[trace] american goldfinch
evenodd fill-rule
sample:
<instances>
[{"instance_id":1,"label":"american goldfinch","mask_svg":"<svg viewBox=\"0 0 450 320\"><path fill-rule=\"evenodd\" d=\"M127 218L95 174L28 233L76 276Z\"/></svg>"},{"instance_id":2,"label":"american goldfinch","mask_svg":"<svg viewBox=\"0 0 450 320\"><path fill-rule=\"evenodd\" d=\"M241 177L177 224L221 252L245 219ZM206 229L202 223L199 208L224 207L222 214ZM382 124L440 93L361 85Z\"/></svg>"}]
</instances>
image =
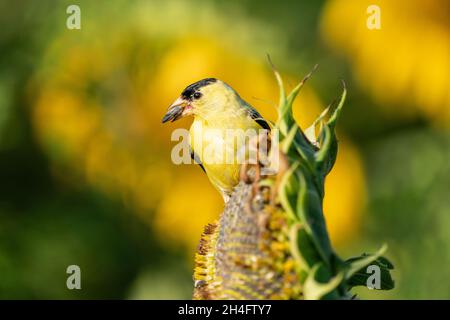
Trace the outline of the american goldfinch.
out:
<instances>
[{"instance_id":1,"label":"american goldfinch","mask_svg":"<svg viewBox=\"0 0 450 320\"><path fill-rule=\"evenodd\" d=\"M261 129L270 130L270 126L255 109L242 99L237 92L223 81L213 78L207 78L187 86L182 92L180 96L169 108L162 120L163 123L192 115L194 119L189 131L191 156L203 169L212 183L221 193L226 203L234 188L239 182L239 173L242 162L238 162L239 151L246 147L246 138L259 134ZM232 160L228 159L228 151L232 151Z\"/></svg>"}]
</instances>

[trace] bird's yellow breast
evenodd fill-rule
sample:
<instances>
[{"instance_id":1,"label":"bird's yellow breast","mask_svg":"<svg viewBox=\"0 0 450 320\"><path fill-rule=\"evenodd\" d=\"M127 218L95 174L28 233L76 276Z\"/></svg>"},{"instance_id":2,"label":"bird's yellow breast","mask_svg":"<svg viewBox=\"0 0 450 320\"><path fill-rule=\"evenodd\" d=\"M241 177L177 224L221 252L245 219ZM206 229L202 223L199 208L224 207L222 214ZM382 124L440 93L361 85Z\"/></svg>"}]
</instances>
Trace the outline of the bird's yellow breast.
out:
<instances>
[{"instance_id":1,"label":"bird's yellow breast","mask_svg":"<svg viewBox=\"0 0 450 320\"><path fill-rule=\"evenodd\" d=\"M234 111L232 116L228 115L222 116L219 114L214 117L209 117L207 120L200 117L196 117L190 129L190 143L192 148L202 163L210 180L216 188L223 193L230 194L239 181L239 173L240 167L246 155L245 147L248 148L248 138L258 133L260 126L243 111Z\"/></svg>"}]
</instances>

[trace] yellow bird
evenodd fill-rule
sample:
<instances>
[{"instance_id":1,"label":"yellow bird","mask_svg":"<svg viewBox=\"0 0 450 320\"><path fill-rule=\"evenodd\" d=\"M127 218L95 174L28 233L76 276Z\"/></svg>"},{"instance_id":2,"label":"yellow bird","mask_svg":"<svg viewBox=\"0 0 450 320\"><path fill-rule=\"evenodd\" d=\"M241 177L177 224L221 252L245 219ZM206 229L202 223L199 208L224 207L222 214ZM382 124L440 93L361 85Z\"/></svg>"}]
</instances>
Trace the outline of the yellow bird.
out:
<instances>
[{"instance_id":1,"label":"yellow bird","mask_svg":"<svg viewBox=\"0 0 450 320\"><path fill-rule=\"evenodd\" d=\"M242 162L242 151L247 145L248 139L258 134L261 129L270 130L270 126L257 111L240 97L237 92L223 81L213 78L206 78L190 85L185 88L178 99L171 105L161 122L175 121L180 118L193 115L194 120L190 128L190 139L191 157L203 168L211 182L221 193L226 203L234 188L239 182L239 173ZM248 155L248 150L244 150L244 158Z\"/></svg>"}]
</instances>

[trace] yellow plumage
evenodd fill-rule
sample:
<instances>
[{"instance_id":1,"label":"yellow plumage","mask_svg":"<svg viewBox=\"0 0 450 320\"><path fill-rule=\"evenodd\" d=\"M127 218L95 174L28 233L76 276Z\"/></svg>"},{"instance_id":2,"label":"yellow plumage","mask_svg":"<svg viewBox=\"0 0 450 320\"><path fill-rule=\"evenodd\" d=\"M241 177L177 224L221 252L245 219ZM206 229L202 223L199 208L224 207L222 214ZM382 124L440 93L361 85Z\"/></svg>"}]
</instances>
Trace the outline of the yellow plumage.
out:
<instances>
[{"instance_id":1,"label":"yellow plumage","mask_svg":"<svg viewBox=\"0 0 450 320\"><path fill-rule=\"evenodd\" d=\"M187 115L194 115L194 121L190 129L190 144L197 161L201 162L203 167L211 182L222 194L225 201L238 183L240 167L242 163L248 155L248 143L252 136L257 135L260 129L269 127L256 110L249 105L229 86L220 80L212 79L205 79L186 87L181 96L170 108L163 121L174 120Z\"/></svg>"}]
</instances>

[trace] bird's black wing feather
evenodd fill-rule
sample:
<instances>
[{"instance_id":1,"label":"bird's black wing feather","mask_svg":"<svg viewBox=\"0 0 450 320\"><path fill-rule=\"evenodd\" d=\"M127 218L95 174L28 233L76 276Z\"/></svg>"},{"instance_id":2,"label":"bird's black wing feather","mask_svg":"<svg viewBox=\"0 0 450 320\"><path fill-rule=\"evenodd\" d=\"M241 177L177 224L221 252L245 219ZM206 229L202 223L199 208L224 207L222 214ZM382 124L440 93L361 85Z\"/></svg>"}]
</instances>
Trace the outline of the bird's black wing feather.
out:
<instances>
[{"instance_id":1,"label":"bird's black wing feather","mask_svg":"<svg viewBox=\"0 0 450 320\"><path fill-rule=\"evenodd\" d=\"M200 166L203 171L204 172L206 173L205 169L198 156L192 149L191 147L190 150L190 154L193 161L194 159L194 162Z\"/></svg>"},{"instance_id":2,"label":"bird's black wing feather","mask_svg":"<svg viewBox=\"0 0 450 320\"><path fill-rule=\"evenodd\" d=\"M252 107L248 105L246 105L246 109L250 117L256 121L263 129L271 130L271 128L269 124L259 113L259 112Z\"/></svg>"}]
</instances>

